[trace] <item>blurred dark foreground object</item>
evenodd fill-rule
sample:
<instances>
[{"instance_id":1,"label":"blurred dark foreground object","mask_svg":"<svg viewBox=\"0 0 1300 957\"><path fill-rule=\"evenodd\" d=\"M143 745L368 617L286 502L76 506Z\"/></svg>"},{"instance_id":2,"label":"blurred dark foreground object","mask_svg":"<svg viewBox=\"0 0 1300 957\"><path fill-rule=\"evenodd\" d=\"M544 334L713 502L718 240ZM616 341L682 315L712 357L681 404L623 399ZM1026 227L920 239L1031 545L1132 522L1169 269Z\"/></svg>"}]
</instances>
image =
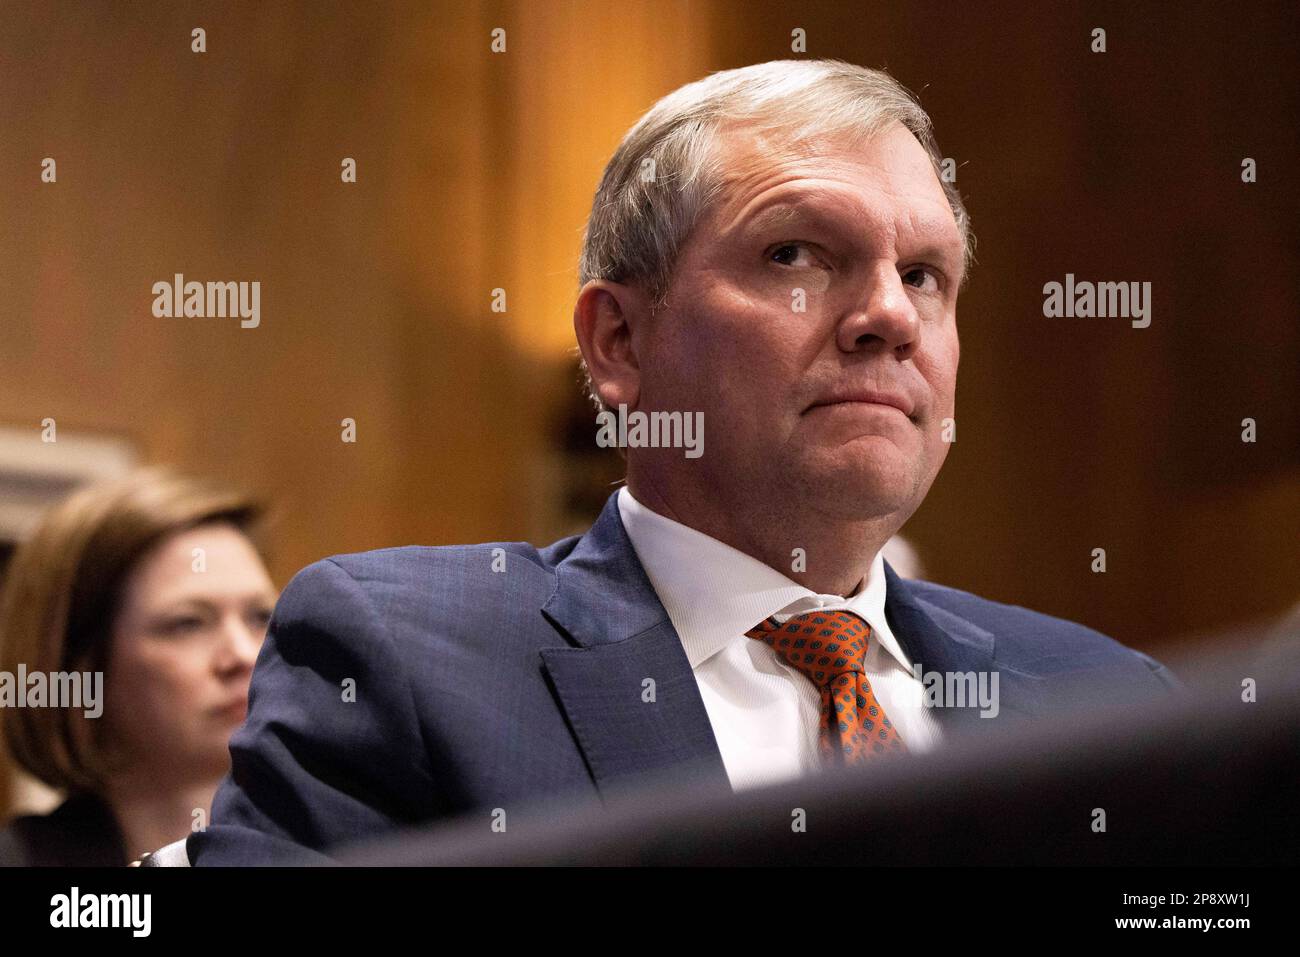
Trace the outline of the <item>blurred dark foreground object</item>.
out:
<instances>
[{"instance_id":1,"label":"blurred dark foreground object","mask_svg":"<svg viewBox=\"0 0 1300 957\"><path fill-rule=\"evenodd\" d=\"M939 865L1290 865L1300 863L1300 671L1290 653L1263 673L1242 664L1201 675L1182 697L1154 706L1078 710L1070 720L1014 727L966 740L936 753L839 770L757 790L718 796L666 778L608 804L574 803L504 809L505 831L493 832L490 812L334 853L342 863L357 865ZM1259 683L1258 702L1242 701L1242 681L1248 676ZM801 809L807 830L794 830Z\"/></svg>"}]
</instances>

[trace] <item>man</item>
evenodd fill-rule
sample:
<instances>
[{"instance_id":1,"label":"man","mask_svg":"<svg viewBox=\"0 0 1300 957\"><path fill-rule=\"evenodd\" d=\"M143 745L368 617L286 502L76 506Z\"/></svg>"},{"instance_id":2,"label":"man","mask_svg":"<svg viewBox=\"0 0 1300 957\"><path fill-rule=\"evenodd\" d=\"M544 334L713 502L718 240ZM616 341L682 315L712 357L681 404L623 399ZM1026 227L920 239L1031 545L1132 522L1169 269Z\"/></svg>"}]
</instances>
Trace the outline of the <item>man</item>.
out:
<instances>
[{"instance_id":1,"label":"man","mask_svg":"<svg viewBox=\"0 0 1300 957\"><path fill-rule=\"evenodd\" d=\"M600 183L585 238L574 324L595 399L603 409L698 417L708 429L704 454L628 442L627 479L588 533L538 549L522 543L384 550L323 560L299 573L283 593L253 678L248 722L230 742L234 769L214 800L211 826L188 841L196 864L248 863L315 853L456 813L482 813L485 826L511 807L546 798L607 798L664 773L701 786L746 788L813 772L828 765L900 759L989 726L1061 711L1085 685L1096 701L1161 695L1177 685L1163 666L1085 627L895 575L879 552L922 502L946 456L959 354L955 307L974 249L961 197L937 175L940 156L922 108L887 75L835 61L781 61L716 74L665 97L623 138Z\"/></svg>"}]
</instances>

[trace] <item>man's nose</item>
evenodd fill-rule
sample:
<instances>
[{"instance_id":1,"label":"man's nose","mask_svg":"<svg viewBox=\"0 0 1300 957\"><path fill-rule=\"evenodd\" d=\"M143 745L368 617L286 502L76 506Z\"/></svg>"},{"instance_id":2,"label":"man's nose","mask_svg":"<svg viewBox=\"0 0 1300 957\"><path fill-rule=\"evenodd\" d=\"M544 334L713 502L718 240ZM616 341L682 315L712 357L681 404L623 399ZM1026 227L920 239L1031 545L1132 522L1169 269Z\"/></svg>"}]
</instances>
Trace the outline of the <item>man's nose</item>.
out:
<instances>
[{"instance_id":1,"label":"man's nose","mask_svg":"<svg viewBox=\"0 0 1300 957\"><path fill-rule=\"evenodd\" d=\"M842 350L850 352L866 349L888 350L895 353L899 359L909 359L919 346L920 319L895 266L883 264L865 281L858 298L850 307L837 328L837 343Z\"/></svg>"}]
</instances>

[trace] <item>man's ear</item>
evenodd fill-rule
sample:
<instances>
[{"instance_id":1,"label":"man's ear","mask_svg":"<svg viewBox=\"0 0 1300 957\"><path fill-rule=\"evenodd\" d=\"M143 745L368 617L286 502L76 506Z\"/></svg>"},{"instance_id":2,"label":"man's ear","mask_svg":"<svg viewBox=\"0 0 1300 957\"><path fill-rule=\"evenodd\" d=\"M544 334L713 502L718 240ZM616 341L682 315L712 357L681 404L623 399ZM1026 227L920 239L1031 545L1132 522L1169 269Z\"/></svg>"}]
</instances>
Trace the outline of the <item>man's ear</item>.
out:
<instances>
[{"instance_id":1,"label":"man's ear","mask_svg":"<svg viewBox=\"0 0 1300 957\"><path fill-rule=\"evenodd\" d=\"M634 411L639 400L640 382L639 360L633 344L633 331L649 314L647 298L637 289L624 284L597 279L589 281L579 293L574 310L575 333L596 393L608 408L617 409L621 404Z\"/></svg>"}]
</instances>

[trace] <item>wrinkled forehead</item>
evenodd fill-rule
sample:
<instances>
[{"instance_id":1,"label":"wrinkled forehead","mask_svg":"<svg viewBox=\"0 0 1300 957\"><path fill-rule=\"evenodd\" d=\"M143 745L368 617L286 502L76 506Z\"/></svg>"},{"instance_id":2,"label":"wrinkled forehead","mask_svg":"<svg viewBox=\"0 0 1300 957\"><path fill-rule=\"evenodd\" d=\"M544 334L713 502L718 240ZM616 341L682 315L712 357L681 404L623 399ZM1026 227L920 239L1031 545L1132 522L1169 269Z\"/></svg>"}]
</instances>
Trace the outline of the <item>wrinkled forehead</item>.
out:
<instances>
[{"instance_id":1,"label":"wrinkled forehead","mask_svg":"<svg viewBox=\"0 0 1300 957\"><path fill-rule=\"evenodd\" d=\"M913 134L901 123L893 120L878 130L834 132L797 136L794 131L766 129L734 122L718 129L711 157L716 178L716 191L711 197L708 218L725 222L734 219L756 195L785 182L837 180L864 187L863 199L869 193L887 195L910 206L924 207L938 219L952 219L951 209L930 155ZM956 219L952 221L952 237L957 237Z\"/></svg>"},{"instance_id":2,"label":"wrinkled forehead","mask_svg":"<svg viewBox=\"0 0 1300 957\"><path fill-rule=\"evenodd\" d=\"M861 156L869 145L888 143L894 146L895 151L905 151L910 159L923 167L932 167L926 150L907 127L898 120L886 118L873 126L865 127L822 129L806 123L797 125L789 122L776 125L737 120L723 120L715 130L713 157L724 168L754 163L765 159L809 159Z\"/></svg>"}]
</instances>

